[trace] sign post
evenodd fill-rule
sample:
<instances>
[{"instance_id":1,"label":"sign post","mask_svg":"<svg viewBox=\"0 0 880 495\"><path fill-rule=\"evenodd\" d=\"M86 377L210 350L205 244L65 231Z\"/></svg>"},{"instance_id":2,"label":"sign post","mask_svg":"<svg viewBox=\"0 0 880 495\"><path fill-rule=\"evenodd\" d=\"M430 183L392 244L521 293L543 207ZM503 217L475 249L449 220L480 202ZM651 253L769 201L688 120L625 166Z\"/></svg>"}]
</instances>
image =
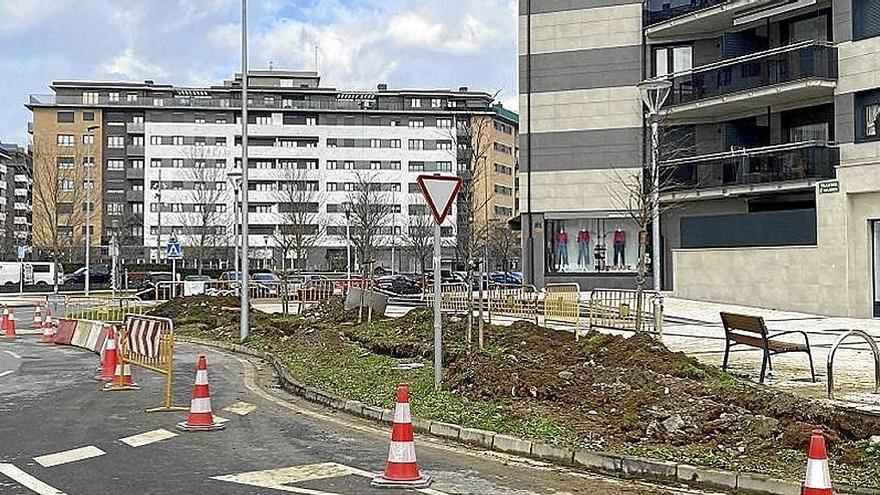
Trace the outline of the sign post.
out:
<instances>
[{"instance_id":1,"label":"sign post","mask_svg":"<svg viewBox=\"0 0 880 495\"><path fill-rule=\"evenodd\" d=\"M17 255L19 266L19 274L20 278L19 291L19 295L22 296L23 295L24 275L24 260L26 255L27 249L25 245L20 245L17 249Z\"/></svg>"},{"instance_id":2,"label":"sign post","mask_svg":"<svg viewBox=\"0 0 880 495\"><path fill-rule=\"evenodd\" d=\"M434 291L434 388L440 390L442 378L442 346L441 289L442 285L441 272L442 251L441 225L450 212L455 198L462 186L462 181L461 177L433 175L422 175L416 180L435 221L434 234L434 275L433 279Z\"/></svg>"},{"instance_id":3,"label":"sign post","mask_svg":"<svg viewBox=\"0 0 880 495\"><path fill-rule=\"evenodd\" d=\"M167 245L165 250L166 258L172 260L172 298L176 296L176 266L177 260L182 259L183 255L182 248L179 242L173 236Z\"/></svg>"}]
</instances>

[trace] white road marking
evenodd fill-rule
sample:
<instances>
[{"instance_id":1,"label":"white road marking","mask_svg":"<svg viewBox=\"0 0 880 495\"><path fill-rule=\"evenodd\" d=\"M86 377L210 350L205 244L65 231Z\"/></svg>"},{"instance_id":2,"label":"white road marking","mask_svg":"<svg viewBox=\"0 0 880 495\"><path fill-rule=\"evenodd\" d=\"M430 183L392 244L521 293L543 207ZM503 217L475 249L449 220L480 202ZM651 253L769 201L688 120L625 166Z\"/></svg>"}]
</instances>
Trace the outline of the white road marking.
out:
<instances>
[{"instance_id":1,"label":"white road marking","mask_svg":"<svg viewBox=\"0 0 880 495\"><path fill-rule=\"evenodd\" d=\"M22 359L22 357L16 353L12 351L6 350L5 353L11 356L16 359Z\"/></svg>"},{"instance_id":2,"label":"white road marking","mask_svg":"<svg viewBox=\"0 0 880 495\"><path fill-rule=\"evenodd\" d=\"M127 437L120 439L120 441L132 447L138 447L147 445L177 436L177 434L164 429L159 429L151 431Z\"/></svg>"},{"instance_id":3,"label":"white road marking","mask_svg":"<svg viewBox=\"0 0 880 495\"><path fill-rule=\"evenodd\" d=\"M297 483L354 475L369 478L373 477L375 473L331 462L324 463L275 469L270 470L256 471L213 477L211 479L245 485L307 495L341 495L336 493L296 487L289 485ZM428 488L413 490L428 495L448 495L444 492Z\"/></svg>"},{"instance_id":4,"label":"white road marking","mask_svg":"<svg viewBox=\"0 0 880 495\"><path fill-rule=\"evenodd\" d=\"M100 449L94 446L89 446L70 450L41 456L33 458L34 460L44 467L50 467L100 456L107 454Z\"/></svg>"},{"instance_id":5,"label":"white road marking","mask_svg":"<svg viewBox=\"0 0 880 495\"><path fill-rule=\"evenodd\" d=\"M214 415L212 416L215 423L224 423L229 422L229 419Z\"/></svg>"},{"instance_id":6,"label":"white road marking","mask_svg":"<svg viewBox=\"0 0 880 495\"><path fill-rule=\"evenodd\" d=\"M9 370L1 372L0 373L0 378L1 378L8 375L13 373L15 371L13 370Z\"/></svg>"},{"instance_id":7,"label":"white road marking","mask_svg":"<svg viewBox=\"0 0 880 495\"><path fill-rule=\"evenodd\" d=\"M0 473L6 476L26 488L40 495L65 495L67 494L35 478L12 464L4 463L0 463Z\"/></svg>"},{"instance_id":8,"label":"white road marking","mask_svg":"<svg viewBox=\"0 0 880 495\"><path fill-rule=\"evenodd\" d=\"M240 401L222 409L225 411L230 412L236 414L240 416L244 416L256 410L256 406L246 402Z\"/></svg>"}]
</instances>

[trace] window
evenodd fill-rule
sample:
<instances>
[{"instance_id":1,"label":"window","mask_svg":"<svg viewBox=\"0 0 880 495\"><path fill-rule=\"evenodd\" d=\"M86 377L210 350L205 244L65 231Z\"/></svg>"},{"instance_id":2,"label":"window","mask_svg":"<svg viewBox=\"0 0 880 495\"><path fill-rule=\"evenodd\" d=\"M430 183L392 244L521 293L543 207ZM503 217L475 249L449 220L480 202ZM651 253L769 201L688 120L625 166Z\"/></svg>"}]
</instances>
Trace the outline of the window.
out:
<instances>
[{"instance_id":1,"label":"window","mask_svg":"<svg viewBox=\"0 0 880 495\"><path fill-rule=\"evenodd\" d=\"M136 116L132 116L132 123L139 124L145 123L144 122L144 116L142 115L134 115Z\"/></svg>"},{"instance_id":2,"label":"window","mask_svg":"<svg viewBox=\"0 0 880 495\"><path fill-rule=\"evenodd\" d=\"M72 214L73 212L73 204L71 203L57 203L56 208L57 213L60 214Z\"/></svg>"},{"instance_id":3,"label":"window","mask_svg":"<svg viewBox=\"0 0 880 495\"><path fill-rule=\"evenodd\" d=\"M152 135L150 139L150 144L153 145L161 145L162 143L162 137L160 136Z\"/></svg>"},{"instance_id":4,"label":"window","mask_svg":"<svg viewBox=\"0 0 880 495\"><path fill-rule=\"evenodd\" d=\"M506 196L511 196L513 191L512 192L512 188L496 184L494 186L494 192L501 195Z\"/></svg>"},{"instance_id":5,"label":"window","mask_svg":"<svg viewBox=\"0 0 880 495\"><path fill-rule=\"evenodd\" d=\"M509 217L513 216L513 210L512 208L496 205L494 208L495 214L502 217Z\"/></svg>"},{"instance_id":6,"label":"window","mask_svg":"<svg viewBox=\"0 0 880 495\"><path fill-rule=\"evenodd\" d=\"M199 124L204 124L206 123L206 119L203 117L197 117L194 119L194 123Z\"/></svg>"},{"instance_id":7,"label":"window","mask_svg":"<svg viewBox=\"0 0 880 495\"><path fill-rule=\"evenodd\" d=\"M880 140L880 90L874 90L855 94L856 131L855 138L856 142Z\"/></svg>"},{"instance_id":8,"label":"window","mask_svg":"<svg viewBox=\"0 0 880 495\"><path fill-rule=\"evenodd\" d=\"M184 137L182 136L173 136L172 139L172 144L175 145L184 145Z\"/></svg>"},{"instance_id":9,"label":"window","mask_svg":"<svg viewBox=\"0 0 880 495\"><path fill-rule=\"evenodd\" d=\"M440 161L442 162L437 162L436 166L436 170L439 171L451 172L452 170L452 162L448 161Z\"/></svg>"},{"instance_id":10,"label":"window","mask_svg":"<svg viewBox=\"0 0 880 495\"><path fill-rule=\"evenodd\" d=\"M265 96L264 99L264 105L270 107L274 106L275 104L275 97L273 96Z\"/></svg>"},{"instance_id":11,"label":"window","mask_svg":"<svg viewBox=\"0 0 880 495\"><path fill-rule=\"evenodd\" d=\"M107 161L107 169L110 170L124 170L124 164L125 164L124 160L116 159L111 159Z\"/></svg>"},{"instance_id":12,"label":"window","mask_svg":"<svg viewBox=\"0 0 880 495\"><path fill-rule=\"evenodd\" d=\"M92 180L88 180L88 179L83 181L83 189L89 191L94 189L94 181Z\"/></svg>"},{"instance_id":13,"label":"window","mask_svg":"<svg viewBox=\"0 0 880 495\"><path fill-rule=\"evenodd\" d=\"M131 144L134 146L143 147L144 145L144 136L138 135L134 135L136 136L132 136Z\"/></svg>"},{"instance_id":14,"label":"window","mask_svg":"<svg viewBox=\"0 0 880 495\"><path fill-rule=\"evenodd\" d=\"M272 120L271 116L257 116L256 119L256 124L259 125L272 125Z\"/></svg>"},{"instance_id":15,"label":"window","mask_svg":"<svg viewBox=\"0 0 880 495\"><path fill-rule=\"evenodd\" d=\"M140 159L135 159L130 162L130 168L135 169L143 169L144 167L144 161Z\"/></svg>"},{"instance_id":16,"label":"window","mask_svg":"<svg viewBox=\"0 0 880 495\"><path fill-rule=\"evenodd\" d=\"M108 102L118 102L120 96L118 92L112 92L108 93Z\"/></svg>"},{"instance_id":17,"label":"window","mask_svg":"<svg viewBox=\"0 0 880 495\"><path fill-rule=\"evenodd\" d=\"M125 136L108 136L107 140L107 144L108 148L125 148Z\"/></svg>"},{"instance_id":18,"label":"window","mask_svg":"<svg viewBox=\"0 0 880 495\"><path fill-rule=\"evenodd\" d=\"M171 160L171 167L174 168L183 168L184 166L184 160L182 159L177 158Z\"/></svg>"},{"instance_id":19,"label":"window","mask_svg":"<svg viewBox=\"0 0 880 495\"><path fill-rule=\"evenodd\" d=\"M494 164L494 169L496 173L499 173L505 175L512 175L512 167L497 163Z\"/></svg>"},{"instance_id":20,"label":"window","mask_svg":"<svg viewBox=\"0 0 880 495\"><path fill-rule=\"evenodd\" d=\"M84 157L83 160L83 167L87 168L89 167L93 167L95 162L93 157Z\"/></svg>"},{"instance_id":21,"label":"window","mask_svg":"<svg viewBox=\"0 0 880 495\"><path fill-rule=\"evenodd\" d=\"M82 100L83 104L98 104L99 100L99 93L95 92L83 92L82 96Z\"/></svg>"},{"instance_id":22,"label":"window","mask_svg":"<svg viewBox=\"0 0 880 495\"><path fill-rule=\"evenodd\" d=\"M880 0L853 0L851 4L852 8L853 36L853 40L860 40L880 35L880 16L877 14L880 13Z\"/></svg>"},{"instance_id":23,"label":"window","mask_svg":"<svg viewBox=\"0 0 880 495\"><path fill-rule=\"evenodd\" d=\"M126 96L126 101L130 103L136 103L138 100L138 94L134 93L128 93Z\"/></svg>"},{"instance_id":24,"label":"window","mask_svg":"<svg viewBox=\"0 0 880 495\"><path fill-rule=\"evenodd\" d=\"M409 127L412 128L423 128L424 126L424 120L418 120L413 119L409 120Z\"/></svg>"},{"instance_id":25,"label":"window","mask_svg":"<svg viewBox=\"0 0 880 495\"><path fill-rule=\"evenodd\" d=\"M82 136L83 144L87 145L91 145L95 143L95 138L94 134L85 134Z\"/></svg>"},{"instance_id":26,"label":"window","mask_svg":"<svg viewBox=\"0 0 880 495\"><path fill-rule=\"evenodd\" d=\"M144 203L131 203L131 210L132 214L137 215L142 215L144 211L143 204Z\"/></svg>"},{"instance_id":27,"label":"window","mask_svg":"<svg viewBox=\"0 0 880 495\"><path fill-rule=\"evenodd\" d=\"M218 124L227 124L227 118L224 116L217 116L215 119L215 123Z\"/></svg>"},{"instance_id":28,"label":"window","mask_svg":"<svg viewBox=\"0 0 880 495\"><path fill-rule=\"evenodd\" d=\"M396 149L401 148L401 140L399 139L394 139L390 140L390 148L394 148Z\"/></svg>"},{"instance_id":29,"label":"window","mask_svg":"<svg viewBox=\"0 0 880 495\"><path fill-rule=\"evenodd\" d=\"M431 107L434 108L441 108L442 104L442 100L440 99L436 99L436 98L431 100Z\"/></svg>"},{"instance_id":30,"label":"window","mask_svg":"<svg viewBox=\"0 0 880 495\"><path fill-rule=\"evenodd\" d=\"M94 121L95 119L95 113L93 112L83 112L83 121Z\"/></svg>"},{"instance_id":31,"label":"window","mask_svg":"<svg viewBox=\"0 0 880 495\"><path fill-rule=\"evenodd\" d=\"M392 127L396 127L400 125L400 121L396 119L392 119L389 123L390 126Z\"/></svg>"},{"instance_id":32,"label":"window","mask_svg":"<svg viewBox=\"0 0 880 495\"><path fill-rule=\"evenodd\" d=\"M512 148L508 146L501 143L495 142L493 146L495 151L497 151L504 154L511 155L512 153Z\"/></svg>"},{"instance_id":33,"label":"window","mask_svg":"<svg viewBox=\"0 0 880 495\"><path fill-rule=\"evenodd\" d=\"M334 160L328 160L327 163L327 169L330 170L334 170L338 168L338 162Z\"/></svg>"},{"instance_id":34,"label":"window","mask_svg":"<svg viewBox=\"0 0 880 495\"><path fill-rule=\"evenodd\" d=\"M411 172L416 172L416 171L420 172L425 170L425 163L423 162L409 162L408 166L408 170Z\"/></svg>"},{"instance_id":35,"label":"window","mask_svg":"<svg viewBox=\"0 0 880 495\"><path fill-rule=\"evenodd\" d=\"M663 76L688 70L692 68L692 46L677 46L675 47L666 47L656 48L654 52L654 76Z\"/></svg>"},{"instance_id":36,"label":"window","mask_svg":"<svg viewBox=\"0 0 880 495\"><path fill-rule=\"evenodd\" d=\"M59 179L58 182L58 187L60 191L73 191L74 187L74 183L73 179Z\"/></svg>"},{"instance_id":37,"label":"window","mask_svg":"<svg viewBox=\"0 0 880 495\"><path fill-rule=\"evenodd\" d=\"M347 170L352 170L356 167L354 167L354 162L352 161L345 161L344 164L343 168Z\"/></svg>"},{"instance_id":38,"label":"window","mask_svg":"<svg viewBox=\"0 0 880 495\"><path fill-rule=\"evenodd\" d=\"M370 147L373 148L381 148L381 140L379 139L370 139Z\"/></svg>"},{"instance_id":39,"label":"window","mask_svg":"<svg viewBox=\"0 0 880 495\"><path fill-rule=\"evenodd\" d=\"M373 170L379 170L383 167L381 167L381 162L377 161L371 161L370 164L370 169Z\"/></svg>"},{"instance_id":40,"label":"window","mask_svg":"<svg viewBox=\"0 0 880 495\"><path fill-rule=\"evenodd\" d=\"M151 159L151 168L161 168L162 166L162 160L160 159Z\"/></svg>"},{"instance_id":41,"label":"window","mask_svg":"<svg viewBox=\"0 0 880 495\"><path fill-rule=\"evenodd\" d=\"M415 98L411 99L411 107L416 108L421 108L421 99L420 99Z\"/></svg>"},{"instance_id":42,"label":"window","mask_svg":"<svg viewBox=\"0 0 880 495\"><path fill-rule=\"evenodd\" d=\"M436 126L439 128L452 128L452 119L450 118L438 118L436 122Z\"/></svg>"},{"instance_id":43,"label":"window","mask_svg":"<svg viewBox=\"0 0 880 495\"><path fill-rule=\"evenodd\" d=\"M63 170L71 170L75 168L75 157L57 157L56 162L58 169Z\"/></svg>"},{"instance_id":44,"label":"window","mask_svg":"<svg viewBox=\"0 0 880 495\"><path fill-rule=\"evenodd\" d=\"M108 216L122 216L124 212L124 204L120 203L107 203L107 212Z\"/></svg>"},{"instance_id":45,"label":"window","mask_svg":"<svg viewBox=\"0 0 880 495\"><path fill-rule=\"evenodd\" d=\"M388 169L393 170L400 170L401 168L401 162L399 161L392 161L387 165Z\"/></svg>"},{"instance_id":46,"label":"window","mask_svg":"<svg viewBox=\"0 0 880 495\"><path fill-rule=\"evenodd\" d=\"M206 138L204 137L196 137L195 136L193 145L196 146L205 146L206 144Z\"/></svg>"},{"instance_id":47,"label":"window","mask_svg":"<svg viewBox=\"0 0 880 495\"><path fill-rule=\"evenodd\" d=\"M411 139L408 144L409 150L423 150L424 148L424 140L418 139Z\"/></svg>"},{"instance_id":48,"label":"window","mask_svg":"<svg viewBox=\"0 0 880 495\"><path fill-rule=\"evenodd\" d=\"M310 117L306 117L305 121L305 125L310 126L316 126L317 124L317 117L311 116Z\"/></svg>"},{"instance_id":49,"label":"window","mask_svg":"<svg viewBox=\"0 0 880 495\"><path fill-rule=\"evenodd\" d=\"M74 146L75 142L74 135L70 134L58 134L56 140L57 145L63 147L70 147Z\"/></svg>"},{"instance_id":50,"label":"window","mask_svg":"<svg viewBox=\"0 0 880 495\"><path fill-rule=\"evenodd\" d=\"M436 146L438 150L452 150L452 142L450 141L436 141Z\"/></svg>"},{"instance_id":51,"label":"window","mask_svg":"<svg viewBox=\"0 0 880 495\"><path fill-rule=\"evenodd\" d=\"M162 98L153 98L153 106L155 106L159 107L164 106L164 99Z\"/></svg>"},{"instance_id":52,"label":"window","mask_svg":"<svg viewBox=\"0 0 880 495\"><path fill-rule=\"evenodd\" d=\"M75 116L75 112L65 111L58 111L57 114L57 123L70 123L74 122Z\"/></svg>"}]
</instances>

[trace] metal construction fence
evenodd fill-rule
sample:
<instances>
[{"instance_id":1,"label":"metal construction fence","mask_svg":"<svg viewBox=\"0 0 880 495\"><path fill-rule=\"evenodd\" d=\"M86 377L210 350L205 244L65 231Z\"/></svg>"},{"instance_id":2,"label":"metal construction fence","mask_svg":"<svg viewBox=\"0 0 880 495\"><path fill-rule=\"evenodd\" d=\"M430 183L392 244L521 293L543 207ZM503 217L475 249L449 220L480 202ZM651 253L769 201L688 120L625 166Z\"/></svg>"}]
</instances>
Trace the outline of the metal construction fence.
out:
<instances>
[{"instance_id":1,"label":"metal construction fence","mask_svg":"<svg viewBox=\"0 0 880 495\"><path fill-rule=\"evenodd\" d=\"M126 314L145 314L153 308L154 304L146 302L134 297L102 297L66 296L60 316L71 319L101 321L116 324L122 323Z\"/></svg>"},{"instance_id":2,"label":"metal construction fence","mask_svg":"<svg viewBox=\"0 0 880 495\"><path fill-rule=\"evenodd\" d=\"M616 289L594 289L591 293L588 305L590 330L596 327L630 331L644 331L662 336L663 326L663 304L662 295L653 291L643 291L640 305L636 290Z\"/></svg>"},{"instance_id":3,"label":"metal construction fence","mask_svg":"<svg viewBox=\"0 0 880 495\"><path fill-rule=\"evenodd\" d=\"M528 320L538 323L538 307L539 293L535 285L490 285L487 291L488 296L489 318L490 325L493 316L504 316Z\"/></svg>"},{"instance_id":4,"label":"metal construction fence","mask_svg":"<svg viewBox=\"0 0 880 495\"><path fill-rule=\"evenodd\" d=\"M574 325L576 339L579 339L580 331L582 322L581 313L581 295L579 283L566 283L564 284L547 284L545 288L543 302L543 312L545 324L549 322L555 322Z\"/></svg>"},{"instance_id":5,"label":"metal construction fence","mask_svg":"<svg viewBox=\"0 0 880 495\"><path fill-rule=\"evenodd\" d=\"M187 410L187 408L173 406L174 335L173 323L170 319L150 316L127 314L125 319L121 334L119 348L120 366L124 366L129 363L160 374L165 378L164 400L161 405L147 410L147 412L174 411Z\"/></svg>"},{"instance_id":6,"label":"metal construction fence","mask_svg":"<svg viewBox=\"0 0 880 495\"><path fill-rule=\"evenodd\" d=\"M472 307L472 292L467 284L463 283L440 283L441 297L441 311L459 314L467 314ZM423 294L423 298L428 308L433 306L433 302L435 287L436 286L432 284L428 286Z\"/></svg>"}]
</instances>

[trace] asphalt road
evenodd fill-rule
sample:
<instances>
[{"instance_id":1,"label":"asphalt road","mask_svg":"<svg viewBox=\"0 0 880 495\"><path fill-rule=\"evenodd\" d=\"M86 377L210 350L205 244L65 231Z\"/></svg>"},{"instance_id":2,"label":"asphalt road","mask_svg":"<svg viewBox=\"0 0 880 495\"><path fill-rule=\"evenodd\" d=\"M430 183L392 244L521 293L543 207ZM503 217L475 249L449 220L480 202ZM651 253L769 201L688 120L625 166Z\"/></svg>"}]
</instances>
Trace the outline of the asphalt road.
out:
<instances>
[{"instance_id":1,"label":"asphalt road","mask_svg":"<svg viewBox=\"0 0 880 495\"><path fill-rule=\"evenodd\" d=\"M109 493L138 494L252 494L301 493L315 495L382 493L369 487L369 473L382 471L387 454L390 432L374 423L321 408L273 388L269 368L230 355L184 345L177 347L176 403L188 405L198 351L207 355L214 414L229 420L223 431L190 433L177 430L174 424L186 418L186 413L144 413L144 409L161 403L162 380L156 373L134 368L135 378L143 389L129 392L102 392L94 377L98 357L84 350L38 343L35 335L14 341L0 340L0 494L60 494L83 495ZM666 495L698 492L609 479L498 454L460 447L417 436L417 451L423 472L437 479L431 489L420 491L431 495L467 493L491 494L572 493L619 495ZM224 409L237 404L236 412ZM147 432L149 436L127 439Z\"/></svg>"}]
</instances>

